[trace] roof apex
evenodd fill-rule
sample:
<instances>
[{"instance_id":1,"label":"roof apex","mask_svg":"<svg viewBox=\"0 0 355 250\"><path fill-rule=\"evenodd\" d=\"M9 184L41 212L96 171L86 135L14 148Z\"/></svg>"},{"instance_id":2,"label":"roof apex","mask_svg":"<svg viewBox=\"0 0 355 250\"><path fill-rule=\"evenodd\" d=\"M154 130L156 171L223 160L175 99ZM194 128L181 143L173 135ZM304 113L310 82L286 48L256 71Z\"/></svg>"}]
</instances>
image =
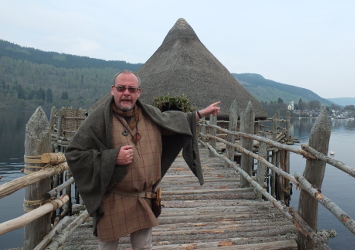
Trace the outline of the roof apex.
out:
<instances>
[{"instance_id":1,"label":"roof apex","mask_svg":"<svg viewBox=\"0 0 355 250\"><path fill-rule=\"evenodd\" d=\"M184 18L179 18L175 24L170 30L165 38L162 44L170 42L174 40L180 39L184 39L199 40L198 36L196 34L192 28L186 21Z\"/></svg>"}]
</instances>

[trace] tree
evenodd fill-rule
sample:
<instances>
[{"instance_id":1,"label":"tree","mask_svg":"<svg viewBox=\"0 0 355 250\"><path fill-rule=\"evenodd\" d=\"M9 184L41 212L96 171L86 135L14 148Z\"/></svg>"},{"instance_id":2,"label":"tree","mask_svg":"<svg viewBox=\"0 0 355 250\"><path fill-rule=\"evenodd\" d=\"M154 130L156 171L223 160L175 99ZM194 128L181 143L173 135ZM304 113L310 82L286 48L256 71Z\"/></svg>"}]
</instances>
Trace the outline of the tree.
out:
<instances>
[{"instance_id":1,"label":"tree","mask_svg":"<svg viewBox=\"0 0 355 250\"><path fill-rule=\"evenodd\" d=\"M309 110L317 110L321 107L321 103L317 100L311 100L313 101L309 101L308 106L309 106Z\"/></svg>"},{"instance_id":2,"label":"tree","mask_svg":"<svg viewBox=\"0 0 355 250\"><path fill-rule=\"evenodd\" d=\"M22 84L21 86L20 84L16 86L16 88L18 99L25 99L23 100L27 99L25 97L25 92L22 86Z\"/></svg>"},{"instance_id":3,"label":"tree","mask_svg":"<svg viewBox=\"0 0 355 250\"><path fill-rule=\"evenodd\" d=\"M331 104L330 108L337 111L341 110L341 109L338 105L334 104Z\"/></svg>"},{"instance_id":4,"label":"tree","mask_svg":"<svg viewBox=\"0 0 355 250\"><path fill-rule=\"evenodd\" d=\"M279 97L277 102L279 103L283 103L283 99L282 99Z\"/></svg>"},{"instance_id":5,"label":"tree","mask_svg":"<svg viewBox=\"0 0 355 250\"><path fill-rule=\"evenodd\" d=\"M61 96L61 100L68 100L69 99L67 91L63 91Z\"/></svg>"},{"instance_id":6,"label":"tree","mask_svg":"<svg viewBox=\"0 0 355 250\"><path fill-rule=\"evenodd\" d=\"M45 100L45 91L40 87L41 88L37 91L36 96L36 98L41 100Z\"/></svg>"},{"instance_id":7,"label":"tree","mask_svg":"<svg viewBox=\"0 0 355 250\"><path fill-rule=\"evenodd\" d=\"M53 101L52 89L50 88L48 88L46 92L46 98L47 96L46 101L48 103L52 103Z\"/></svg>"},{"instance_id":8,"label":"tree","mask_svg":"<svg viewBox=\"0 0 355 250\"><path fill-rule=\"evenodd\" d=\"M308 108L308 107L307 103L303 102L300 98L300 101L298 105L299 109L302 110L307 110Z\"/></svg>"}]
</instances>

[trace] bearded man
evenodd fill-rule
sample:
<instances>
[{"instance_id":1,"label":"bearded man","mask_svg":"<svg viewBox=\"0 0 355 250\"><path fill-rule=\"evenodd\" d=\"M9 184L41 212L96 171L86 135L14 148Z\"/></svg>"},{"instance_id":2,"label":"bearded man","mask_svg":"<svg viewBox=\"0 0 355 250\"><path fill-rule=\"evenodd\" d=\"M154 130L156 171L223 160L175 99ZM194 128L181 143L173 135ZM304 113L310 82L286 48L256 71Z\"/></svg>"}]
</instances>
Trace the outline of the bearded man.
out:
<instances>
[{"instance_id":1,"label":"bearded man","mask_svg":"<svg viewBox=\"0 0 355 250\"><path fill-rule=\"evenodd\" d=\"M94 234L99 238L99 249L104 250L116 249L120 238L130 234L132 249L151 249L152 243L152 227L157 226L158 222L152 210L153 187L160 181L179 153L182 149L184 159L202 186L203 178L198 149L196 130L196 121L203 117L218 114L220 109L217 105L221 102L214 103L202 110L195 112L185 113L177 111L170 111L162 112L157 108L140 102L139 98L142 92L139 77L130 71L122 71L115 76L114 83L111 88L111 97L93 111L82 124L66 150L66 158L75 180L78 190L89 213L94 219Z\"/></svg>"}]
</instances>

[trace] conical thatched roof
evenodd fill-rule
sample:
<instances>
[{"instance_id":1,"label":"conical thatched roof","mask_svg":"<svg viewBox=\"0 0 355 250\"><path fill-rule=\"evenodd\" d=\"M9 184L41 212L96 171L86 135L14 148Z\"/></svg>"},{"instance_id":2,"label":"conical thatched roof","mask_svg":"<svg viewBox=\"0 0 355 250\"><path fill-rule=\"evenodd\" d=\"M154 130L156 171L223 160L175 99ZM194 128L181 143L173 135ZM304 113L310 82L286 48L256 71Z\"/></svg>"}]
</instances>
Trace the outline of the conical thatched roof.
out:
<instances>
[{"instance_id":1,"label":"conical thatched roof","mask_svg":"<svg viewBox=\"0 0 355 250\"><path fill-rule=\"evenodd\" d=\"M216 101L221 101L221 110L220 115L223 117L228 116L230 106L234 99L237 100L239 112L244 110L250 100L257 118L266 118L267 115L260 103L253 97L207 49L201 42L192 28L184 19L180 18L171 29L165 38L162 44L143 66L136 72L142 81L142 94L140 98L143 102L152 104L154 97L163 96L168 94L171 96L180 96L183 94L187 96L193 106L199 109L203 108Z\"/></svg>"},{"instance_id":2,"label":"conical thatched roof","mask_svg":"<svg viewBox=\"0 0 355 250\"><path fill-rule=\"evenodd\" d=\"M219 117L224 118L228 117L231 104L236 98L238 105L238 112L244 111L249 101L251 101L256 118L263 119L268 116L261 105L229 72L208 50L201 42L192 28L184 19L180 18L166 36L162 44L152 56L148 60L136 73L141 78L142 84L142 92L140 100L148 104L153 104L154 97L164 96L169 94L171 97L185 95L196 109L201 109L216 101L221 101L221 111ZM91 107L96 106L103 101L106 97L101 99Z\"/></svg>"}]
</instances>

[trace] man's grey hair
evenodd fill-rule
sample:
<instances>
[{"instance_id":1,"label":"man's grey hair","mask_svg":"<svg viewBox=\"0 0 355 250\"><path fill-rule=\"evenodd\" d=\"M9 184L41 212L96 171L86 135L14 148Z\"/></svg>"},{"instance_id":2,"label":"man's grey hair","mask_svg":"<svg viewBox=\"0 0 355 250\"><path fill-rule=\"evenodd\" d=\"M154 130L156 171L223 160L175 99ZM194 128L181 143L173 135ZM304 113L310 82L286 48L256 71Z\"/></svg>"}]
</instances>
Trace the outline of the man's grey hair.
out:
<instances>
[{"instance_id":1,"label":"man's grey hair","mask_svg":"<svg viewBox=\"0 0 355 250\"><path fill-rule=\"evenodd\" d=\"M138 81L138 88L142 87L141 86L141 81L139 77L133 72L129 70L124 70L120 72L115 75L113 81L113 85L115 85L115 81L118 75L123 74L133 74L137 77Z\"/></svg>"}]
</instances>

